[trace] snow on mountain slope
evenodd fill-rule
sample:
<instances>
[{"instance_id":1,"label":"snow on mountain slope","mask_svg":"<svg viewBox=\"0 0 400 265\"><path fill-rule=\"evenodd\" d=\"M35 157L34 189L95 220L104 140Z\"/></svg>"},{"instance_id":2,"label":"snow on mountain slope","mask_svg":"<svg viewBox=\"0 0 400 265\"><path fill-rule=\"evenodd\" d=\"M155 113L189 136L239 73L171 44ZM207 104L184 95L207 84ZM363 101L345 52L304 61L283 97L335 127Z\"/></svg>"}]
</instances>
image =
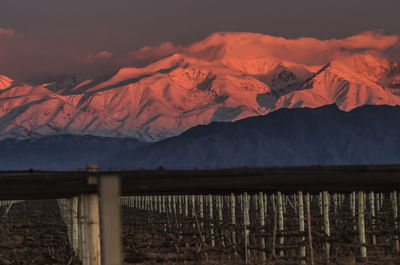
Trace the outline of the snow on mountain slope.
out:
<instances>
[{"instance_id":1,"label":"snow on mountain slope","mask_svg":"<svg viewBox=\"0 0 400 265\"><path fill-rule=\"evenodd\" d=\"M336 61L332 62L320 72L301 86L298 90L294 90L279 98L276 103L273 109L299 107L317 107L333 103L337 104L340 109L348 111L356 107L364 105L400 105L400 97L394 94L392 89L383 85L382 80L387 80L388 76L388 70L391 66L389 61L383 60L369 56L365 56L371 62L367 64L365 58L360 56L356 56L342 61ZM382 64L376 64L379 60ZM400 76L400 72L396 76Z\"/></svg>"},{"instance_id":2,"label":"snow on mountain slope","mask_svg":"<svg viewBox=\"0 0 400 265\"><path fill-rule=\"evenodd\" d=\"M233 121L256 115L263 115L280 108L313 107L336 103L341 110L348 110L367 104L400 105L400 64L379 57L362 53L335 59L326 65L306 64L299 62L297 53L291 56L295 58L291 62L285 52L272 54L271 49L286 50L279 46L275 47L268 44L274 37L266 35L246 33L218 33L191 45L187 48L140 68L122 68L113 75L91 79L85 76L77 76L58 82L36 86L25 84L18 84L5 76L0 76L0 138L16 137L23 138L43 135L64 134L87 134L99 136L132 137L147 141L155 141L178 134L196 125L209 123L213 121ZM278 38L280 42L291 44L294 41Z\"/></svg>"},{"instance_id":3,"label":"snow on mountain slope","mask_svg":"<svg viewBox=\"0 0 400 265\"><path fill-rule=\"evenodd\" d=\"M112 121L108 121L103 118L78 109L73 104L73 100L55 93L42 86L31 86L24 84L14 86L0 92L0 130L2 138L18 137L23 138L35 136L57 134L61 133L107 135L111 134L115 136L121 136L117 133L113 133L114 128L118 125Z\"/></svg>"},{"instance_id":4,"label":"snow on mountain slope","mask_svg":"<svg viewBox=\"0 0 400 265\"><path fill-rule=\"evenodd\" d=\"M13 82L13 80L5 76L1 75L0 76L0 90L5 89L11 86Z\"/></svg>"}]
</instances>

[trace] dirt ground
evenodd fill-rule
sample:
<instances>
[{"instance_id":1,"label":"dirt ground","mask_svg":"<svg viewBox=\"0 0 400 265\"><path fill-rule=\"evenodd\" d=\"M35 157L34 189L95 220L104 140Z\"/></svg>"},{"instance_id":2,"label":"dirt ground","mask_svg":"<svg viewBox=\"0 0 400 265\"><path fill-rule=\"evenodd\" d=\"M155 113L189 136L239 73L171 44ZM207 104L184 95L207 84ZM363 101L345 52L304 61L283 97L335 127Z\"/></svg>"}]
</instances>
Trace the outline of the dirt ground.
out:
<instances>
[{"instance_id":1,"label":"dirt ground","mask_svg":"<svg viewBox=\"0 0 400 265\"><path fill-rule=\"evenodd\" d=\"M66 264L73 265L78 265L80 263L70 248L68 240L67 229L61 218L56 200L47 200L45 201L26 201L14 204L6 216L1 212L0 243L0 264L5 265L9 264L22 265Z\"/></svg>"},{"instance_id":2,"label":"dirt ground","mask_svg":"<svg viewBox=\"0 0 400 265\"><path fill-rule=\"evenodd\" d=\"M122 206L122 243L124 264L159 265L163 264L186 265L205 264L240 265L244 264L244 256L242 236L239 226L237 234L238 241L236 249L229 240L231 227L226 226L222 229L225 239L225 248L220 247L221 234L216 227L216 247L212 248L208 244L203 244L193 225L193 220L182 221L178 223L169 215L168 220L170 229L165 226L165 216L154 214ZM61 218L56 200L48 200L44 201L26 201L14 204L5 216L3 208L0 212L1 221L0 232L0 265L14 264L19 265L38 265L55 264L76 265L81 264L69 246L67 229ZM357 261L354 254L349 251L346 255L340 258L333 258L329 264L346 265L358 264L375 265L395 265L400 264L400 256L393 256L389 253L384 253L378 258L371 257L368 261L364 262ZM296 253L287 252L289 257L283 258L272 258L271 252L266 254L269 259L268 264L273 265L280 265L301 264L300 259L296 257ZM315 255L315 265L326 264L323 260L321 251L317 247ZM257 255L256 249L251 253L250 264L262 264L253 257ZM346 226L345 223L338 222L338 226ZM205 222L204 226L210 225ZM179 226L179 229L172 229Z\"/></svg>"}]
</instances>

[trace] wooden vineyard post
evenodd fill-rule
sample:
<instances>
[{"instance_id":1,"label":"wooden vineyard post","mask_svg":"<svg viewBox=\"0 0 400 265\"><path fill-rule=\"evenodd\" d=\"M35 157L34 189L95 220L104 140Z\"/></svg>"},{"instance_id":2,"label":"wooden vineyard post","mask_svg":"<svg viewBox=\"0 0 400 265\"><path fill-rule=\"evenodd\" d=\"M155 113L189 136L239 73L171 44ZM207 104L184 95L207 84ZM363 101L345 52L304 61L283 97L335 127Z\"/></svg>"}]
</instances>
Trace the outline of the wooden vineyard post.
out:
<instances>
[{"instance_id":1,"label":"wooden vineyard post","mask_svg":"<svg viewBox=\"0 0 400 265\"><path fill-rule=\"evenodd\" d=\"M263 192L259 192L259 201L258 199L259 204L259 208L260 228L261 228L260 233L261 233L260 238L261 258L262 265L266 263L266 253L265 230L265 225L264 200L264 196Z\"/></svg>"},{"instance_id":2,"label":"wooden vineyard post","mask_svg":"<svg viewBox=\"0 0 400 265\"><path fill-rule=\"evenodd\" d=\"M306 205L307 221L308 239L309 244L309 248L310 264L313 265L314 265L314 255L312 239L312 231L311 220L310 201L310 195L308 192L306 195Z\"/></svg>"},{"instance_id":3,"label":"wooden vineyard post","mask_svg":"<svg viewBox=\"0 0 400 265\"><path fill-rule=\"evenodd\" d=\"M233 193L231 193L230 198L231 220L232 228L232 234L231 232L232 240L232 244L234 248L235 250L236 248L236 212L236 207L235 194Z\"/></svg>"},{"instance_id":4,"label":"wooden vineyard post","mask_svg":"<svg viewBox=\"0 0 400 265\"><path fill-rule=\"evenodd\" d=\"M225 243L223 229L223 211L222 213L223 207L223 199L221 195L217 195L217 203L218 215L219 225L220 237L221 243L220 243L222 247L225 247Z\"/></svg>"},{"instance_id":5,"label":"wooden vineyard post","mask_svg":"<svg viewBox=\"0 0 400 265\"><path fill-rule=\"evenodd\" d=\"M182 203L183 205L182 195L177 195L178 213L176 216L176 221L178 230L179 238L180 239L182 239L182 227L183 225L181 221L181 217L183 214Z\"/></svg>"},{"instance_id":6,"label":"wooden vineyard post","mask_svg":"<svg viewBox=\"0 0 400 265\"><path fill-rule=\"evenodd\" d=\"M372 231L372 245L375 246L376 244L376 238L375 231L376 233L375 216L375 195L373 191L372 190L369 194L370 205L371 215L372 221L371 219Z\"/></svg>"},{"instance_id":7,"label":"wooden vineyard post","mask_svg":"<svg viewBox=\"0 0 400 265\"><path fill-rule=\"evenodd\" d=\"M181 239L180 238L180 231L178 223L177 212L177 195L172 195L172 210L175 229L176 234L177 238ZM173 227L173 225L170 226Z\"/></svg>"},{"instance_id":8,"label":"wooden vineyard post","mask_svg":"<svg viewBox=\"0 0 400 265\"><path fill-rule=\"evenodd\" d=\"M334 206L334 214L335 226L336 230L338 226L338 215L337 217L338 209L338 196L340 196L336 193L334 193L332 197Z\"/></svg>"},{"instance_id":9,"label":"wooden vineyard post","mask_svg":"<svg viewBox=\"0 0 400 265\"><path fill-rule=\"evenodd\" d=\"M333 196L334 209L334 213L337 214L338 206L338 194L336 193L334 193Z\"/></svg>"},{"instance_id":10,"label":"wooden vineyard post","mask_svg":"<svg viewBox=\"0 0 400 265\"><path fill-rule=\"evenodd\" d=\"M203 195L199 195L199 206L200 222L200 230L202 231L201 234L201 239L204 245L205 241L204 228L204 210Z\"/></svg>"},{"instance_id":11,"label":"wooden vineyard post","mask_svg":"<svg viewBox=\"0 0 400 265\"><path fill-rule=\"evenodd\" d=\"M167 209L166 204L167 200L165 195L162 195L161 198L162 201L161 202L162 213L166 213L167 211Z\"/></svg>"},{"instance_id":12,"label":"wooden vineyard post","mask_svg":"<svg viewBox=\"0 0 400 265\"><path fill-rule=\"evenodd\" d=\"M283 213L285 216L286 212L287 202L287 198L285 197L288 197L284 194L282 194L282 200L283 204L282 202L283 208Z\"/></svg>"},{"instance_id":13,"label":"wooden vineyard post","mask_svg":"<svg viewBox=\"0 0 400 265\"><path fill-rule=\"evenodd\" d=\"M296 195L296 194L295 192L292 196L293 200L293 205L294 211L297 216L298 213L298 201Z\"/></svg>"},{"instance_id":14,"label":"wooden vineyard post","mask_svg":"<svg viewBox=\"0 0 400 265\"><path fill-rule=\"evenodd\" d=\"M284 242L284 235L283 237L284 229L283 208L282 192L277 192L278 214L278 230L280 235L279 238L279 248L280 248L279 252L279 256L282 257L284 256L283 246Z\"/></svg>"},{"instance_id":15,"label":"wooden vineyard post","mask_svg":"<svg viewBox=\"0 0 400 265\"><path fill-rule=\"evenodd\" d=\"M352 215L353 222L354 222L356 214L356 194L354 190L350 195L351 199L350 200L350 204ZM356 231L356 225L354 224L353 226L353 230Z\"/></svg>"},{"instance_id":16,"label":"wooden vineyard post","mask_svg":"<svg viewBox=\"0 0 400 265\"><path fill-rule=\"evenodd\" d=\"M250 236L249 227L250 223L249 214L249 201L248 194L246 191L243 195L243 212L244 236L244 245L245 259L245 263L248 264L249 262L249 242Z\"/></svg>"},{"instance_id":17,"label":"wooden vineyard post","mask_svg":"<svg viewBox=\"0 0 400 265\"><path fill-rule=\"evenodd\" d=\"M189 215L189 200L188 195L184 195L184 214L187 219Z\"/></svg>"},{"instance_id":18,"label":"wooden vineyard post","mask_svg":"<svg viewBox=\"0 0 400 265\"><path fill-rule=\"evenodd\" d=\"M268 214L268 194L264 193L264 206L265 210L264 211L266 217Z\"/></svg>"},{"instance_id":19,"label":"wooden vineyard post","mask_svg":"<svg viewBox=\"0 0 400 265\"><path fill-rule=\"evenodd\" d=\"M162 205L163 207L162 198L164 196L159 195L158 198L158 210L159 214L162 214L163 212Z\"/></svg>"},{"instance_id":20,"label":"wooden vineyard post","mask_svg":"<svg viewBox=\"0 0 400 265\"><path fill-rule=\"evenodd\" d=\"M86 207L87 206L86 199L87 197L83 194L79 196L78 204L79 209L78 212L79 218L78 216L79 222L79 252L78 252L80 260L81 260L83 265L87 265L88 263L87 259L88 259L87 253L88 253L87 247L87 243L86 239L87 233L86 228L87 230L86 221L86 217L87 219L86 212L87 212Z\"/></svg>"},{"instance_id":21,"label":"wooden vineyard post","mask_svg":"<svg viewBox=\"0 0 400 265\"><path fill-rule=\"evenodd\" d=\"M320 210L320 216L323 216L323 209L322 196L322 192L320 192L318 198L318 202Z\"/></svg>"},{"instance_id":22,"label":"wooden vineyard post","mask_svg":"<svg viewBox=\"0 0 400 265\"><path fill-rule=\"evenodd\" d=\"M208 197L209 205L209 209L210 227L210 237L211 247L215 248L215 240L214 231L214 227L213 204L213 195L209 194Z\"/></svg>"},{"instance_id":23,"label":"wooden vineyard post","mask_svg":"<svg viewBox=\"0 0 400 265\"><path fill-rule=\"evenodd\" d=\"M358 229L359 233L360 251L361 259L366 261L367 255L366 242L365 229L365 225L364 198L364 192L362 191L358 191Z\"/></svg>"},{"instance_id":24,"label":"wooden vineyard post","mask_svg":"<svg viewBox=\"0 0 400 265\"><path fill-rule=\"evenodd\" d=\"M306 256L305 237L304 235L305 231L304 212L303 193L304 192L300 191L298 193L298 205L299 223L300 243L300 248L299 252L300 256L304 259ZM304 260L302 260L302 263L304 263Z\"/></svg>"},{"instance_id":25,"label":"wooden vineyard post","mask_svg":"<svg viewBox=\"0 0 400 265\"><path fill-rule=\"evenodd\" d=\"M392 195L392 200L393 216L395 232L394 236L395 240L395 251L398 252L399 252L399 238L398 233L399 229L398 220L398 208L397 195L397 191L393 191L391 195Z\"/></svg>"},{"instance_id":26,"label":"wooden vineyard post","mask_svg":"<svg viewBox=\"0 0 400 265\"><path fill-rule=\"evenodd\" d=\"M171 195L167 195L165 199L166 207L166 213L167 221L166 219L167 227L166 225L167 230L167 234L170 235L172 227L170 219L172 215L172 205L171 207L172 201L172 197Z\"/></svg>"},{"instance_id":27,"label":"wooden vineyard post","mask_svg":"<svg viewBox=\"0 0 400 265\"><path fill-rule=\"evenodd\" d=\"M341 210L343 205L343 195L342 194L338 194L338 206L339 210Z\"/></svg>"},{"instance_id":28,"label":"wooden vineyard post","mask_svg":"<svg viewBox=\"0 0 400 265\"><path fill-rule=\"evenodd\" d=\"M120 265L122 256L121 247L121 234L120 211L119 199L120 191L120 180L119 176L113 175L107 175L100 178L101 214L101 218L103 250L104 251L102 264L111 265Z\"/></svg>"},{"instance_id":29,"label":"wooden vineyard post","mask_svg":"<svg viewBox=\"0 0 400 265\"><path fill-rule=\"evenodd\" d=\"M176 222L177 214L177 208L176 210L177 206L176 208L177 204L176 206L177 202L176 195L172 195L172 206L173 212L175 219ZM177 221L176 224L177 226Z\"/></svg>"},{"instance_id":30,"label":"wooden vineyard post","mask_svg":"<svg viewBox=\"0 0 400 265\"><path fill-rule=\"evenodd\" d=\"M87 212L87 228L86 230L87 234L86 239L87 237L87 245L89 257L88 256L88 261L90 265L101 265L100 234L99 206L99 201L98 194L88 194L86 200L87 204L85 208L86 208ZM98 185L98 178L95 176L88 176L88 184L94 185ZM87 172L97 172L97 166L95 165L87 165Z\"/></svg>"},{"instance_id":31,"label":"wooden vineyard post","mask_svg":"<svg viewBox=\"0 0 400 265\"><path fill-rule=\"evenodd\" d=\"M72 238L72 247L76 255L79 255L79 249L78 251L79 245L79 222L78 209L79 201L77 196L76 196L72 198L72 204L71 211L72 211L71 215L72 215L71 222L71 226L72 232L71 230Z\"/></svg>"},{"instance_id":32,"label":"wooden vineyard post","mask_svg":"<svg viewBox=\"0 0 400 265\"><path fill-rule=\"evenodd\" d=\"M191 196L191 204L192 206L191 207L192 217L195 221L196 215L196 203L195 196L193 193ZM193 226L192 226L194 233L193 237L195 240L196 236L196 224L194 220L193 222Z\"/></svg>"},{"instance_id":33,"label":"wooden vineyard post","mask_svg":"<svg viewBox=\"0 0 400 265\"><path fill-rule=\"evenodd\" d=\"M330 257L330 247L331 249L330 240L330 231L329 212L329 195L327 191L323 191L323 210L324 226L324 230L326 238L325 249L325 257L327 262L329 261Z\"/></svg>"},{"instance_id":34,"label":"wooden vineyard post","mask_svg":"<svg viewBox=\"0 0 400 265\"><path fill-rule=\"evenodd\" d=\"M375 208L376 214L379 214L380 211L379 206L379 193L375 193Z\"/></svg>"},{"instance_id":35,"label":"wooden vineyard post","mask_svg":"<svg viewBox=\"0 0 400 265\"><path fill-rule=\"evenodd\" d=\"M178 195L177 198L178 196L177 200L178 198L178 213L180 216L183 215L183 209L182 205L183 203L183 199L182 195Z\"/></svg>"},{"instance_id":36,"label":"wooden vineyard post","mask_svg":"<svg viewBox=\"0 0 400 265\"><path fill-rule=\"evenodd\" d=\"M273 223L272 248L272 255L275 259L276 255L276 238L277 230L278 216L277 218L278 210L277 208L276 197L274 193L270 195L271 202L273 213Z\"/></svg>"},{"instance_id":37,"label":"wooden vineyard post","mask_svg":"<svg viewBox=\"0 0 400 265\"><path fill-rule=\"evenodd\" d=\"M161 213L166 215L167 216L168 216L167 207L166 208L167 199L166 195L162 195L161 198ZM167 237L168 239L167 230L168 232L168 218L166 218L167 220L164 220L164 224L163 226L164 228L163 231L166 239Z\"/></svg>"}]
</instances>

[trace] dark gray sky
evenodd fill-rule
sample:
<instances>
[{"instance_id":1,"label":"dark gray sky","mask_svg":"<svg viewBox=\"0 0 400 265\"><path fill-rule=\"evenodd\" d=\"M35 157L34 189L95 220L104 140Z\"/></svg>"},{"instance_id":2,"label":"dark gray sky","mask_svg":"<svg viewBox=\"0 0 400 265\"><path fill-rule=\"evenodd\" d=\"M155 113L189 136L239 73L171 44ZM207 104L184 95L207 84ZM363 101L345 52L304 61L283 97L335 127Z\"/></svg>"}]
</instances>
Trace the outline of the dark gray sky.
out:
<instances>
[{"instance_id":1,"label":"dark gray sky","mask_svg":"<svg viewBox=\"0 0 400 265\"><path fill-rule=\"evenodd\" d=\"M115 59L146 45L154 46L168 40L175 44L187 44L201 39L214 32L223 31L241 31L262 33L290 38L295 38L304 36L322 39L346 37L367 30L382 30L386 34L400 34L400 0L394 0L259 0L82 0L0 0L0 74L4 74L23 81L49 78L74 72L103 73L115 70L120 66ZM109 51L113 56L104 53L97 55L101 51Z\"/></svg>"}]
</instances>

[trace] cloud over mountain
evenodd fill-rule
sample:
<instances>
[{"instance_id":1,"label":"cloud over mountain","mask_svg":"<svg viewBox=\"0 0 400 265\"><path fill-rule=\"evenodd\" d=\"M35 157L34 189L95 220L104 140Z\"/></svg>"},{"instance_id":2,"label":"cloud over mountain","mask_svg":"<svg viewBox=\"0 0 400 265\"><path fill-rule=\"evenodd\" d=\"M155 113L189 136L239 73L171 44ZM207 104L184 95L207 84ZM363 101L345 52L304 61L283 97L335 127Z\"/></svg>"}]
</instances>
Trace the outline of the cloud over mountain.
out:
<instances>
[{"instance_id":1,"label":"cloud over mountain","mask_svg":"<svg viewBox=\"0 0 400 265\"><path fill-rule=\"evenodd\" d=\"M111 58L113 55L111 52L105 50L95 53L90 53L85 57L79 57L78 56L77 61L79 61L87 63L92 63L98 60Z\"/></svg>"},{"instance_id":2,"label":"cloud over mountain","mask_svg":"<svg viewBox=\"0 0 400 265\"><path fill-rule=\"evenodd\" d=\"M283 60L302 64L315 65L320 65L339 58L357 53L366 53L381 54L386 50L390 48L400 48L400 37L396 35L385 35L379 31L366 31L359 34L341 39L336 39L320 40L315 38L305 37L294 39L290 39L263 34L226 32L215 33L203 40L186 46L179 45L175 45L170 42L164 42L159 45L154 47L146 46L136 51L132 51L123 57L122 62L127 63L143 65L172 54L179 53L201 59L207 59L211 61L222 58L227 55L236 57L252 59L261 57L270 56Z\"/></svg>"},{"instance_id":3,"label":"cloud over mountain","mask_svg":"<svg viewBox=\"0 0 400 265\"><path fill-rule=\"evenodd\" d=\"M10 28L7 29L5 28L0 27L0 36L4 36L9 37L13 36L15 34L15 30Z\"/></svg>"},{"instance_id":4,"label":"cloud over mountain","mask_svg":"<svg viewBox=\"0 0 400 265\"><path fill-rule=\"evenodd\" d=\"M0 138L27 138L51 134L89 134L101 136L134 137L147 141L154 141L178 134L191 127L216 121L235 121L252 116L263 115L281 108L318 107L334 103L342 110L348 111L363 105L400 105L400 63L383 57L387 48L395 48L399 41L398 36L389 36L376 32L367 32L344 39L319 40L311 38L289 39L245 32L241 33L216 33L198 42L185 46L177 46L167 43L155 48L145 47L130 55L133 60L153 61L142 67L123 67L111 74L94 78L84 75L75 75L52 82L47 82L32 86L0 76L1 85L0 102ZM84 66L98 66L118 59L109 52L103 51L86 57ZM36 67L47 66L45 61Z\"/></svg>"}]
</instances>

